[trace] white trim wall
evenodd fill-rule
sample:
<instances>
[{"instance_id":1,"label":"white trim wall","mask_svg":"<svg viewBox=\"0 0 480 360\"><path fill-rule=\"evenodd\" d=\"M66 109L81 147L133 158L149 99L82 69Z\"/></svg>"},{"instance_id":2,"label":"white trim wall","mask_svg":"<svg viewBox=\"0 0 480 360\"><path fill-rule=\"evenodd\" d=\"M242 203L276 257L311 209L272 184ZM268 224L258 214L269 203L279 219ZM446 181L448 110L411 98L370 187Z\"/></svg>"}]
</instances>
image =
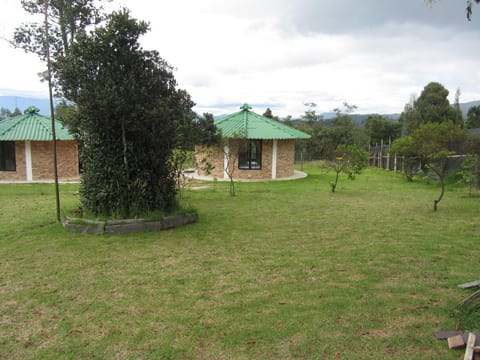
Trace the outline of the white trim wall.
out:
<instances>
[{"instance_id":1,"label":"white trim wall","mask_svg":"<svg viewBox=\"0 0 480 360\"><path fill-rule=\"evenodd\" d=\"M277 140L273 140L272 151L272 179L276 179L277 177L277 155L278 157L277 149Z\"/></svg>"},{"instance_id":2,"label":"white trim wall","mask_svg":"<svg viewBox=\"0 0 480 360\"><path fill-rule=\"evenodd\" d=\"M32 161L31 142L29 141L25 141L25 156L26 176L26 180L28 181L32 181L33 179Z\"/></svg>"}]
</instances>

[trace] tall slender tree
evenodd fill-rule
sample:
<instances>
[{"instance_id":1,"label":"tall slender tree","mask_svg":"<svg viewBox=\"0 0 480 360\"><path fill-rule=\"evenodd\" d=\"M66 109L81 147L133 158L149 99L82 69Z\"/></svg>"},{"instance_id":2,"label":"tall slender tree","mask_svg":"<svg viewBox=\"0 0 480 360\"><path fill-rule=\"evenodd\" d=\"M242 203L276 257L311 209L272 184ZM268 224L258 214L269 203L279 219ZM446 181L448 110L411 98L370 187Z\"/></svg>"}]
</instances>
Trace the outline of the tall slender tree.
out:
<instances>
[{"instance_id":1,"label":"tall slender tree","mask_svg":"<svg viewBox=\"0 0 480 360\"><path fill-rule=\"evenodd\" d=\"M51 120L51 125L53 148L53 167L55 186L56 210L56 214L57 222L61 223L60 205L59 182L58 176L57 157L57 144L55 124L55 119L54 106L52 84L52 70L50 53L49 32L50 34L49 23L49 0L44 0L44 19L45 35L44 39L45 43L44 45L45 53L45 60L47 64L47 71L46 76L48 85L49 95L50 114Z\"/></svg>"},{"instance_id":2,"label":"tall slender tree","mask_svg":"<svg viewBox=\"0 0 480 360\"><path fill-rule=\"evenodd\" d=\"M416 95L412 94L408 103L405 104L404 109L400 116L399 121L401 125L401 135L404 136L408 135L412 131L419 126L418 114L415 111L415 104L417 99Z\"/></svg>"},{"instance_id":3,"label":"tall slender tree","mask_svg":"<svg viewBox=\"0 0 480 360\"><path fill-rule=\"evenodd\" d=\"M78 33L85 31L87 26L98 23L101 18L102 7L98 5L101 0L20 0L24 10L33 15L43 15L44 22L33 22L23 24L15 29L11 42L14 46L36 54L46 63L47 69L39 74L42 81L47 81L49 90L50 108L52 127L53 155L53 161L55 184L57 222L60 222L60 201L57 166L57 153L55 127L55 117L53 95L55 62L61 56L65 56Z\"/></svg>"},{"instance_id":4,"label":"tall slender tree","mask_svg":"<svg viewBox=\"0 0 480 360\"><path fill-rule=\"evenodd\" d=\"M458 88L455 93L455 98L454 102L453 107L455 114L453 121L456 124L462 127L463 127L464 123L463 115L461 110L460 101L461 92L459 88Z\"/></svg>"},{"instance_id":5,"label":"tall slender tree","mask_svg":"<svg viewBox=\"0 0 480 360\"><path fill-rule=\"evenodd\" d=\"M111 0L21 0L22 8L31 15L44 15L45 2L48 1L48 20L50 25L48 37L48 42L50 45L50 54L53 60L61 55L65 55L73 42L77 33L84 31L88 26L98 24L104 19L102 3L110 2ZM15 46L29 52L39 55L42 60L46 60L46 50L45 45L47 36L44 22L28 22L19 26L15 29L11 43Z\"/></svg>"},{"instance_id":6,"label":"tall slender tree","mask_svg":"<svg viewBox=\"0 0 480 360\"><path fill-rule=\"evenodd\" d=\"M44 22L26 22L15 28L10 44L25 51L37 54L42 61L47 62L47 50L51 66L49 75L47 70L38 73L42 81L50 81L58 96L60 89L56 85L56 68L54 65L60 56L65 56L73 43L77 34L85 32L87 28L98 24L105 18L102 3L110 2L112 0L21 0L22 7L28 13L34 16L43 15ZM48 9L47 18L45 18L45 8L46 4ZM48 35L47 32L46 21L48 24Z\"/></svg>"}]
</instances>

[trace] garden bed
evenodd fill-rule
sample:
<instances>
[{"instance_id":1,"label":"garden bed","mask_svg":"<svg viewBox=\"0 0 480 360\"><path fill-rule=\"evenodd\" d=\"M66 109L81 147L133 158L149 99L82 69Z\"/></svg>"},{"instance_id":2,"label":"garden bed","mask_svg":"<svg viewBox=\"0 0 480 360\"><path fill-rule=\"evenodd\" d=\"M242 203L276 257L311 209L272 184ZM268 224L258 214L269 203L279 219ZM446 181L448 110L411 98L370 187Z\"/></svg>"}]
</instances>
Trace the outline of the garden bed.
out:
<instances>
[{"instance_id":1,"label":"garden bed","mask_svg":"<svg viewBox=\"0 0 480 360\"><path fill-rule=\"evenodd\" d=\"M63 224L68 231L76 232L101 234L105 233L110 234L123 234L148 231L160 231L175 228L184 225L194 223L198 221L198 215L195 213L188 213L186 214L167 216L160 220L134 219L112 220L107 220L103 221L99 220L92 220L80 218L68 217L67 216Z\"/></svg>"}]
</instances>

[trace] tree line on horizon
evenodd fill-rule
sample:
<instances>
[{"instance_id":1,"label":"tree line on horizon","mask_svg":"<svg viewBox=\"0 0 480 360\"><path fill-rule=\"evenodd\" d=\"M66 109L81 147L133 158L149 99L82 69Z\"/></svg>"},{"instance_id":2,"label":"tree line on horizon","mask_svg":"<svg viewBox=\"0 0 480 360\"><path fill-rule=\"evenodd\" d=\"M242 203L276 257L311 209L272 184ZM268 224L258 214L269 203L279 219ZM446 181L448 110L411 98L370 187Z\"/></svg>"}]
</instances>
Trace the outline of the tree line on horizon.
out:
<instances>
[{"instance_id":1,"label":"tree line on horizon","mask_svg":"<svg viewBox=\"0 0 480 360\"><path fill-rule=\"evenodd\" d=\"M351 113L356 109L355 105L344 103L343 107L334 109L335 116L326 120L316 112L316 103L305 103L306 109L304 115L295 120L290 116L282 118L275 116L269 108L265 111L264 116L277 120L310 134L311 138L297 143L297 154L303 154L303 158L308 160L321 159L330 159L336 155L336 150L339 145L356 145L367 150L368 146L378 146L382 144L391 144L397 139L411 134L416 129L423 124L432 123L452 122L461 128L470 129L480 127L480 105L472 106L468 111L466 119L464 119L459 103L460 93L457 89L454 105L450 103L448 99L449 91L441 84L437 82L431 82L426 85L418 98L412 96L410 100L405 106L398 120L394 121L386 116L375 114L368 116L364 123L358 124L353 121Z\"/></svg>"}]
</instances>

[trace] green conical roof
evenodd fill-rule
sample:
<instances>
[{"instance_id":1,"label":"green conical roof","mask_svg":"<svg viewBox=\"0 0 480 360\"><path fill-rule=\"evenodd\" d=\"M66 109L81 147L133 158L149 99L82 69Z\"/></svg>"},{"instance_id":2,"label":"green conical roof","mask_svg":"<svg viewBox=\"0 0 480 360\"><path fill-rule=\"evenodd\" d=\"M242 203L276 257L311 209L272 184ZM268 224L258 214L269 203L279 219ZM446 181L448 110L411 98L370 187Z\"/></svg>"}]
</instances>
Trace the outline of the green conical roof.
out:
<instances>
[{"instance_id":1,"label":"green conical roof","mask_svg":"<svg viewBox=\"0 0 480 360\"><path fill-rule=\"evenodd\" d=\"M280 122L260 115L250 111L251 107L247 104L245 104L241 107L241 111L228 115L220 119L215 121L215 125L222 131L222 135L227 138L265 139L277 140L284 139L307 139L311 137L310 135L286 125Z\"/></svg>"},{"instance_id":2,"label":"green conical roof","mask_svg":"<svg viewBox=\"0 0 480 360\"><path fill-rule=\"evenodd\" d=\"M0 141L49 141L53 139L52 135L51 118L39 114L39 109L33 106L29 106L24 112L24 114L15 117L0 121ZM55 121L55 130L57 140L74 140L74 138L63 125L60 121Z\"/></svg>"}]
</instances>

